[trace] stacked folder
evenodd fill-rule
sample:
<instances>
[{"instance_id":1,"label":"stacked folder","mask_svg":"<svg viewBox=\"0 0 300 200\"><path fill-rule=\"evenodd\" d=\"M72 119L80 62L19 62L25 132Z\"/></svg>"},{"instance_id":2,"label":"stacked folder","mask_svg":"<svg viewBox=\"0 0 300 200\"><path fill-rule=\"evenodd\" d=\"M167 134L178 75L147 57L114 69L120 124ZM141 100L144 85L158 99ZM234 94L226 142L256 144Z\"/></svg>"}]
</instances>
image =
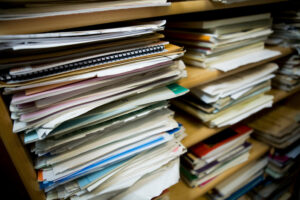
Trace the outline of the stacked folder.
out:
<instances>
[{"instance_id":1,"label":"stacked folder","mask_svg":"<svg viewBox=\"0 0 300 200\"><path fill-rule=\"evenodd\" d=\"M280 52L267 49L264 48L264 43L267 38L272 32L271 28L272 20L269 13L254 15L223 19L203 21L178 21L168 22L167 26L166 35L174 42L185 46L187 50L183 60L186 64L199 67L216 69L226 72L247 64L257 62L280 54Z\"/></svg>"},{"instance_id":2,"label":"stacked folder","mask_svg":"<svg viewBox=\"0 0 300 200\"><path fill-rule=\"evenodd\" d=\"M217 184L211 193L208 193L208 199L215 200L236 200L238 199L249 191L251 190L264 180L264 168L266 167L267 163L267 158L262 158L262 159L255 161L238 171L230 177L221 182L222 183Z\"/></svg>"},{"instance_id":3,"label":"stacked folder","mask_svg":"<svg viewBox=\"0 0 300 200\"><path fill-rule=\"evenodd\" d=\"M182 61L178 60L183 54L182 48L160 40L164 36L156 32L164 28L165 21L138 23L124 27L33 34L0 36L1 41L6 45L1 49L2 55L14 55L1 60L1 85L4 89L4 94L12 94L9 108L13 122L13 132L23 134L24 144L29 144L32 153L36 154L35 167L38 172L38 180L48 199L70 198L75 199L150 199L177 182L179 178L179 157L186 149L178 142L184 135L184 128L173 119L174 112L169 109L167 100L185 94L188 90L174 83L179 79L186 76L185 67Z\"/></svg>"},{"instance_id":4,"label":"stacked folder","mask_svg":"<svg viewBox=\"0 0 300 200\"><path fill-rule=\"evenodd\" d=\"M273 26L274 32L268 40L267 43L273 45L281 45L281 46L294 48L299 52L300 47L299 42L300 44L300 30L299 32L300 24L299 26L300 19L300 15L299 4L298 5L294 5L294 9L288 10L284 10L274 14L274 24ZM297 2L295 1L294 3L299 3Z\"/></svg>"},{"instance_id":5,"label":"stacked folder","mask_svg":"<svg viewBox=\"0 0 300 200\"><path fill-rule=\"evenodd\" d=\"M181 178L191 187L203 186L211 181L226 170L231 168L235 166L248 160L249 155L249 151L251 148L251 143L246 141L249 137L253 130L245 125L236 125L232 127L227 129L191 147L186 154L183 155L181 159Z\"/></svg>"},{"instance_id":6,"label":"stacked folder","mask_svg":"<svg viewBox=\"0 0 300 200\"><path fill-rule=\"evenodd\" d=\"M234 124L266 107L271 107L272 105L273 96L264 94L271 89L271 80L274 76L273 72L278 68L277 64L270 63L265 65L250 69L221 79L216 81L193 88L189 94L184 96L178 100L174 100L173 104L177 107L187 112L206 123L210 127L220 127Z\"/></svg>"},{"instance_id":7,"label":"stacked folder","mask_svg":"<svg viewBox=\"0 0 300 200\"><path fill-rule=\"evenodd\" d=\"M272 83L273 86L282 90L289 91L290 91L296 88L300 87L300 56L295 54L291 56L290 57L279 60L278 63L280 67Z\"/></svg>"}]
</instances>

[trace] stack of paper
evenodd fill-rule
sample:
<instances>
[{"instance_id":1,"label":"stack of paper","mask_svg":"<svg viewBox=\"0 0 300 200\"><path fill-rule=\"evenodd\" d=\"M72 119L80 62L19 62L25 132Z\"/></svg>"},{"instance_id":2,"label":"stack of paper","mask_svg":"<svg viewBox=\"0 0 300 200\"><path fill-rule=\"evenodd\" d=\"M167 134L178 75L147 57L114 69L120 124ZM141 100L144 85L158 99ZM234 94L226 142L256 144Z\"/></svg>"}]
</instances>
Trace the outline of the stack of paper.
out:
<instances>
[{"instance_id":1,"label":"stack of paper","mask_svg":"<svg viewBox=\"0 0 300 200\"><path fill-rule=\"evenodd\" d=\"M274 32L268 40L267 43L273 45L281 45L285 47L290 47L295 48L298 52L299 54L300 46L300 14L299 5L295 5L293 10L284 10L274 14L274 24L273 26ZM297 2L295 1L295 3L299 3Z\"/></svg>"},{"instance_id":2,"label":"stack of paper","mask_svg":"<svg viewBox=\"0 0 300 200\"><path fill-rule=\"evenodd\" d=\"M280 54L281 52L264 49L264 42L272 32L271 28L272 20L269 13L264 14L254 15L233 18L204 21L176 21L167 23L168 28L166 31L167 36L176 43L186 46L187 52L184 57L185 63L193 66L217 69L226 72L247 64L257 62Z\"/></svg>"},{"instance_id":3,"label":"stack of paper","mask_svg":"<svg viewBox=\"0 0 300 200\"><path fill-rule=\"evenodd\" d=\"M214 2L218 2L226 4L236 3L248 1L254 1L252 0L211 0Z\"/></svg>"},{"instance_id":4,"label":"stack of paper","mask_svg":"<svg viewBox=\"0 0 300 200\"><path fill-rule=\"evenodd\" d=\"M279 67L279 69L272 83L273 86L279 89L287 91L290 91L296 88L300 87L300 56L295 54L287 58L282 59L278 61Z\"/></svg>"},{"instance_id":5,"label":"stack of paper","mask_svg":"<svg viewBox=\"0 0 300 200\"><path fill-rule=\"evenodd\" d=\"M113 0L115 1L103 0L99 1L93 0L74 0L70 1L66 0L42 0L44 1L36 0L23 1L15 0L5 0L2 2L6 9L0 9L0 20L8 20L23 19L44 17L48 17L60 15L67 15L85 13L89 13L105 11L125 9L134 8L149 7L166 6L171 5L165 0Z\"/></svg>"},{"instance_id":6,"label":"stack of paper","mask_svg":"<svg viewBox=\"0 0 300 200\"><path fill-rule=\"evenodd\" d=\"M288 47L296 49L297 53L287 58L284 58L279 61L280 70L279 70L273 83L274 86L282 90L289 91L295 88L299 87L300 83L299 79L300 73L300 61L299 57L300 47L300 10L296 8L300 7L298 6L294 6L295 8L294 10L284 10L274 14L274 18L275 22L273 26L274 32L270 37L267 42L268 44L273 45L280 45L284 47Z\"/></svg>"},{"instance_id":7,"label":"stack of paper","mask_svg":"<svg viewBox=\"0 0 300 200\"><path fill-rule=\"evenodd\" d=\"M169 189L167 189L165 190L158 196L152 199L153 200L170 200L169 192L170 194Z\"/></svg>"},{"instance_id":8,"label":"stack of paper","mask_svg":"<svg viewBox=\"0 0 300 200\"><path fill-rule=\"evenodd\" d=\"M212 193L208 195L209 199L220 200L236 200L252 189L264 180L263 171L267 164L267 158L262 158L261 160L255 161L238 171L232 176L226 179L220 183L216 185Z\"/></svg>"},{"instance_id":9,"label":"stack of paper","mask_svg":"<svg viewBox=\"0 0 300 200\"><path fill-rule=\"evenodd\" d=\"M186 76L185 67L182 61L177 59L184 54L181 48L160 40L163 36L155 32L163 29L165 21L156 21L124 27L96 30L68 31L64 32L0 36L6 45L1 50L5 53L11 52L16 57L4 59L2 65L8 69L2 71L2 85L5 94L12 94L10 105L11 117L14 121L13 132L23 134L24 144L32 144L31 152L37 155L35 167L38 171L38 181L47 194L48 199L70 198L75 199L150 199L158 195L164 190L177 182L179 178L179 156L186 150L178 141L184 137L184 128L173 119L174 112L168 109L167 100L185 94L188 90L174 83L179 79Z\"/></svg>"},{"instance_id":10,"label":"stack of paper","mask_svg":"<svg viewBox=\"0 0 300 200\"><path fill-rule=\"evenodd\" d=\"M254 136L258 139L276 148L282 149L286 148L290 145L297 142L300 138L300 123L299 125L300 119L300 109L299 100L296 98L291 98L290 101L284 104L280 104L275 107L271 110L266 111L261 117L257 118L247 125L251 126L255 131Z\"/></svg>"},{"instance_id":11,"label":"stack of paper","mask_svg":"<svg viewBox=\"0 0 300 200\"><path fill-rule=\"evenodd\" d=\"M248 160L249 152L251 148L251 144L246 141L253 130L247 126L241 125L236 125L221 132L197 144L190 148L186 154L182 157L181 170L182 179L191 187L202 186L208 183L220 174L230 168Z\"/></svg>"},{"instance_id":12,"label":"stack of paper","mask_svg":"<svg viewBox=\"0 0 300 200\"><path fill-rule=\"evenodd\" d=\"M273 73L278 67L277 65L271 63L244 71L207 84L192 88L190 93L179 100L174 100L174 105L179 108L202 120L204 122L211 127L220 127L234 124L266 107L271 107L273 96L264 94L271 89L270 79L274 77Z\"/></svg>"}]
</instances>

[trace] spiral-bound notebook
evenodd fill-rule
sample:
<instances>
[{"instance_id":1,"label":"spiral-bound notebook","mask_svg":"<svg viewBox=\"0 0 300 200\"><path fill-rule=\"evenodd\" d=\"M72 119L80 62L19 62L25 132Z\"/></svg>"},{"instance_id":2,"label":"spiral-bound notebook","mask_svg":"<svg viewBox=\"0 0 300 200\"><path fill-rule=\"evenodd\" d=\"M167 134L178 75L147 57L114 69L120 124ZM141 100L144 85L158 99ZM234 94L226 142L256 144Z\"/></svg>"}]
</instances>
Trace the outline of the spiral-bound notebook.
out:
<instances>
[{"instance_id":1,"label":"spiral-bound notebook","mask_svg":"<svg viewBox=\"0 0 300 200\"><path fill-rule=\"evenodd\" d=\"M70 62L71 63L61 64L57 63L54 67L41 67L39 71L25 73L18 75L11 75L7 73L0 75L0 80L3 81L16 82L20 82L38 79L44 77L52 76L59 73L63 73L77 70L104 64L111 63L118 61L126 60L130 58L141 57L139 56L149 55L161 52L165 49L163 43L158 45L148 46L147 47L131 49L127 50L120 51L116 53L106 54L101 54L98 56L93 56L89 58L78 59L78 61Z\"/></svg>"},{"instance_id":2,"label":"spiral-bound notebook","mask_svg":"<svg viewBox=\"0 0 300 200\"><path fill-rule=\"evenodd\" d=\"M154 58L174 56L182 54L183 50L181 47L163 42L161 43L141 48L121 51L105 54L107 61L103 62L101 57L94 56L91 60L87 59L87 60L80 59L73 62L71 66L64 63L60 68L56 66L55 71L49 75L50 71L55 69L48 69L49 73L42 74L42 73L32 77L27 78L23 78L20 80L16 77L9 79L9 73L2 74L2 80L0 80L0 87L16 87L42 83L43 82L48 84L59 83L55 80L68 79L67 81L74 80L71 78L77 76L86 74L97 73L92 77L96 76L99 70L116 66L144 60L151 60ZM75 65L76 61L84 62L82 63L85 65L81 66ZM117 58L121 54L125 57ZM126 52L126 56L124 55Z\"/></svg>"}]
</instances>

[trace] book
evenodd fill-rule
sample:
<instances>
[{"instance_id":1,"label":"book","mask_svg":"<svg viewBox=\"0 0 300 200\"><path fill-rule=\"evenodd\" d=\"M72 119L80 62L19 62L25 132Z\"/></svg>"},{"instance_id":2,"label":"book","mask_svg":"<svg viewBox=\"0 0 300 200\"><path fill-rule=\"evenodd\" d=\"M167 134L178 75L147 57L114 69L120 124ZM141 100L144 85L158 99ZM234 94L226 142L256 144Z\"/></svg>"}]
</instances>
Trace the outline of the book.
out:
<instances>
[{"instance_id":1,"label":"book","mask_svg":"<svg viewBox=\"0 0 300 200\"><path fill-rule=\"evenodd\" d=\"M254 130L244 125L236 125L217 134L190 148L191 152L199 158L208 157L214 153L218 148L222 148L222 146L231 141L237 138L247 134L248 135Z\"/></svg>"},{"instance_id":2,"label":"book","mask_svg":"<svg viewBox=\"0 0 300 200\"><path fill-rule=\"evenodd\" d=\"M191 166L190 163L189 163L185 161L186 157L182 159L181 168L187 172L185 173L189 173L198 177L199 178L201 178L212 172L222 165L225 162L229 161L243 153L248 152L251 148L251 144L247 142L245 142L240 145L237 145L237 147L231 148L229 148L224 151L225 153L222 152L221 156L219 156L215 158L211 161L199 167L197 166ZM187 154L183 155L186 156L186 155Z\"/></svg>"}]
</instances>

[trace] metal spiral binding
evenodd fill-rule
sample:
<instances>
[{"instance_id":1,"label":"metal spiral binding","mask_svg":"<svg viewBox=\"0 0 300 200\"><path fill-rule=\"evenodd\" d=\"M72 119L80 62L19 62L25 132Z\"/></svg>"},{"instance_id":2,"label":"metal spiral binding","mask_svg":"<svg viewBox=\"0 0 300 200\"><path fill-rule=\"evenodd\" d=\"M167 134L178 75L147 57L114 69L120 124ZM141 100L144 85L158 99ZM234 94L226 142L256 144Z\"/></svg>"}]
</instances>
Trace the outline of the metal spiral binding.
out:
<instances>
[{"instance_id":1,"label":"metal spiral binding","mask_svg":"<svg viewBox=\"0 0 300 200\"><path fill-rule=\"evenodd\" d=\"M66 64L47 69L35 72L25 74L17 75L10 75L7 73L0 75L0 81L25 81L31 79L36 79L41 78L47 76L54 75L58 73L64 72L68 72L95 66L114 62L128 59L161 52L164 50L164 45L155 45L157 46L146 47L128 51L121 53L117 53L109 55L88 59L81 61Z\"/></svg>"}]
</instances>

